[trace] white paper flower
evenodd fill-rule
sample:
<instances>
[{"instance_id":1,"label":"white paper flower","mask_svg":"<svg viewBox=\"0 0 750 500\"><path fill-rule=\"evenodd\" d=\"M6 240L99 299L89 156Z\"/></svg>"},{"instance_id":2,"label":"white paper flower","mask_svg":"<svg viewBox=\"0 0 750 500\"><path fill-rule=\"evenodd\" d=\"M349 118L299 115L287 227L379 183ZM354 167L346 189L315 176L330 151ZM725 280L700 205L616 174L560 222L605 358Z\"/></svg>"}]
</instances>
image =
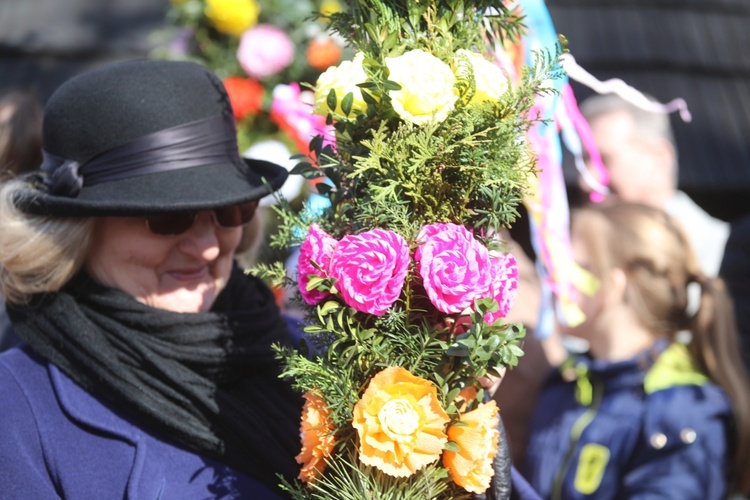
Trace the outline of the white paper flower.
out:
<instances>
[{"instance_id":1,"label":"white paper flower","mask_svg":"<svg viewBox=\"0 0 750 500\"><path fill-rule=\"evenodd\" d=\"M364 59L364 53L357 53L352 61L345 61L336 66L328 69L320 75L317 81L315 92L315 104L314 113L325 116L331 111L336 118L345 118L341 105L343 99L350 91L353 96L352 113L366 111L367 105L363 99L361 91L357 84L365 82L367 77L362 64ZM330 109L327 102L328 96L332 89L336 91L337 103L335 111Z\"/></svg>"},{"instance_id":2,"label":"white paper flower","mask_svg":"<svg viewBox=\"0 0 750 500\"><path fill-rule=\"evenodd\" d=\"M454 88L455 77L450 67L432 54L422 50L413 50L397 57L384 59L391 75L388 79L401 85L401 90L389 92L394 110L404 120L419 125L425 124L433 120L442 122L454 108L457 94Z\"/></svg>"},{"instance_id":3,"label":"white paper flower","mask_svg":"<svg viewBox=\"0 0 750 500\"><path fill-rule=\"evenodd\" d=\"M478 103L489 100L499 100L508 87L508 80L500 68L500 67L485 59L481 54L460 48L456 53L457 56L462 56L467 57L472 66L476 89L469 104Z\"/></svg>"}]
</instances>

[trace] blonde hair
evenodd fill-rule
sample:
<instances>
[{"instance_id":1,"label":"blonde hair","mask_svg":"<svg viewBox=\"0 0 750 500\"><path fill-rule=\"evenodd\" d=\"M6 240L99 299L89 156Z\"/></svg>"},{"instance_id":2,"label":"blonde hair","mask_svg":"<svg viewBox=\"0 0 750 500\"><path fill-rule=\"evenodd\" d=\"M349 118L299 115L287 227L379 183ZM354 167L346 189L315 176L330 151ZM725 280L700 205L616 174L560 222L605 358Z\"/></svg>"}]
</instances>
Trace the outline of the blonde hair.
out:
<instances>
[{"instance_id":1,"label":"blonde hair","mask_svg":"<svg viewBox=\"0 0 750 500\"><path fill-rule=\"evenodd\" d=\"M733 461L735 488L742 492L750 492L750 476L746 472L750 466L750 383L740 356L739 341L731 300L722 279L709 279L702 273L697 259L680 224L662 210L644 205L616 201L578 209L574 214L574 227L591 251L591 271L598 276L604 276L609 269L618 268L624 271L628 277L625 297L643 325L655 334L674 340L680 330L689 330L693 335L688 347L694 360L699 368L727 393L732 403L736 426L737 440ZM700 305L694 314L688 307L688 288L694 282L701 288Z\"/></svg>"},{"instance_id":2,"label":"blonde hair","mask_svg":"<svg viewBox=\"0 0 750 500\"><path fill-rule=\"evenodd\" d=\"M19 190L29 188L22 180L10 180L0 186L0 292L9 303L27 303L34 294L48 292L56 292L63 286L81 269L89 249L94 222L92 218L60 218L49 216L29 215L18 210L13 201Z\"/></svg>"}]
</instances>

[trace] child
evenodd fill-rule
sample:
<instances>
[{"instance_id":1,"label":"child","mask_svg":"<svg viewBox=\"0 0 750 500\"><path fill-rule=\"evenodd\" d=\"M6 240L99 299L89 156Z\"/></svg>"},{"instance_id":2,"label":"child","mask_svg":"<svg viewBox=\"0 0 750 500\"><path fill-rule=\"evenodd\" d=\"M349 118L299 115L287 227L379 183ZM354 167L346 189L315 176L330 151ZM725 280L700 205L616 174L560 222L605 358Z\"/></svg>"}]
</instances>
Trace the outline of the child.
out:
<instances>
[{"instance_id":1,"label":"child","mask_svg":"<svg viewBox=\"0 0 750 500\"><path fill-rule=\"evenodd\" d=\"M643 496L665 498L724 498L730 491L747 492L750 487L750 385L741 363L731 305L722 281L704 276L679 224L660 209L629 203L608 203L579 210L573 216L572 241L575 259L600 280L600 287L592 297L581 296L579 305L586 314L586 322L564 332L588 340L590 352L570 357L546 382L535 410L527 458L528 479L544 498L630 498ZM700 298L692 300L691 288L700 288Z\"/></svg>"}]
</instances>

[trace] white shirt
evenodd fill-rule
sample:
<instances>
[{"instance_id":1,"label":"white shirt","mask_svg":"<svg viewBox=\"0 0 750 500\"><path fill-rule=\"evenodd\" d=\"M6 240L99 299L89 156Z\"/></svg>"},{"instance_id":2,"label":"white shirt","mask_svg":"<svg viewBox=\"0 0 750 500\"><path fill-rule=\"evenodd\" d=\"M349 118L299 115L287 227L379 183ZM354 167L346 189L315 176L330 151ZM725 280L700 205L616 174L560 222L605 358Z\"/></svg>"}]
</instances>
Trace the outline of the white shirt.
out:
<instances>
[{"instance_id":1,"label":"white shirt","mask_svg":"<svg viewBox=\"0 0 750 500\"><path fill-rule=\"evenodd\" d=\"M706 276L714 278L718 275L730 229L729 223L713 217L696 204L687 194L678 190L675 195L667 204L666 211L681 223L688 237L702 269Z\"/></svg>"}]
</instances>

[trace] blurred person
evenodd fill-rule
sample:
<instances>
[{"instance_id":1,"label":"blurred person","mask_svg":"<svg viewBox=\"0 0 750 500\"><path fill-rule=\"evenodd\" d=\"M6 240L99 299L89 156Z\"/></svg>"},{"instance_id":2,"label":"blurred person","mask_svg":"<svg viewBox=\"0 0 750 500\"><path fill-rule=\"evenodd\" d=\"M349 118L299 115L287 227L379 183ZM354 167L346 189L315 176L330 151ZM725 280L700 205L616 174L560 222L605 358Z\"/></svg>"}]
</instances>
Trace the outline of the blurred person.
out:
<instances>
[{"instance_id":1,"label":"blurred person","mask_svg":"<svg viewBox=\"0 0 750 500\"><path fill-rule=\"evenodd\" d=\"M6 310L5 303L5 299L0 295L0 353L19 343L18 337L14 334L11 322Z\"/></svg>"},{"instance_id":2,"label":"blurred person","mask_svg":"<svg viewBox=\"0 0 750 500\"><path fill-rule=\"evenodd\" d=\"M526 332L523 342L524 355L518 359L518 365L504 374L501 383L493 397L501 411L504 426L508 436L512 462L518 467L524 463L529 433L529 422L545 375L552 367L560 364L567 356L565 348L561 344L557 331L553 331L548 339L539 339L535 334L538 323L542 298L541 282L535 264L521 242L512 237L522 237L503 232L502 239L516 259L518 271L518 286L516 298L504 321L508 323L519 323L523 325Z\"/></svg>"},{"instance_id":3,"label":"blurred person","mask_svg":"<svg viewBox=\"0 0 750 500\"><path fill-rule=\"evenodd\" d=\"M725 249L720 271L720 275L727 285L733 299L735 314L741 342L741 352L746 369L750 371L750 214L747 214L732 221L730 234Z\"/></svg>"},{"instance_id":4,"label":"blurred person","mask_svg":"<svg viewBox=\"0 0 750 500\"><path fill-rule=\"evenodd\" d=\"M15 90L9 92L0 99L0 182L39 168L42 161L41 145L42 127L42 107L39 100L35 94L25 91ZM9 319L6 312L4 299L0 295L0 352L9 348L18 342L18 338L13 334Z\"/></svg>"},{"instance_id":5,"label":"blurred person","mask_svg":"<svg viewBox=\"0 0 750 500\"><path fill-rule=\"evenodd\" d=\"M615 94L591 96L580 103L580 111L589 123L604 165L609 175L611 191L624 201L641 203L665 210L682 224L696 253L704 274L712 277L717 277L729 231L729 225L705 212L685 193L678 189L678 153L668 115L645 110L632 104Z\"/></svg>"},{"instance_id":6,"label":"blurred person","mask_svg":"<svg viewBox=\"0 0 750 500\"><path fill-rule=\"evenodd\" d=\"M746 493L750 490L750 385L739 357L731 302L720 279L711 279L703 273L680 225L662 210L642 204L610 202L577 210L572 217L572 243L575 260L600 280L596 294L578 299L587 320L575 328L563 328L563 333L584 338L591 345L588 353L572 355L545 381L531 424L531 436L527 452L526 472L531 484L544 498L641 498L724 499L731 490ZM689 306L688 287L700 287L700 303L694 313ZM692 334L688 343L676 340L684 329Z\"/></svg>"},{"instance_id":7,"label":"blurred person","mask_svg":"<svg viewBox=\"0 0 750 500\"><path fill-rule=\"evenodd\" d=\"M42 137L42 106L36 95L30 92L16 90L9 92L0 99L0 168L3 180L9 177L15 177L19 175L39 168L42 161L41 143Z\"/></svg>"},{"instance_id":8,"label":"blurred person","mask_svg":"<svg viewBox=\"0 0 750 500\"><path fill-rule=\"evenodd\" d=\"M251 222L260 199L283 184L288 171L270 162L240 158L232 109L221 81L205 67L189 62L133 61L106 66L74 77L56 90L45 107L43 139L44 161L41 169L0 187L0 281L14 329L24 343L0 354L0 487L4 498L278 498L280 476L292 481L300 471L294 456L300 451L299 428L302 400L282 378L271 345L289 343L290 332L272 293L261 280L244 274L234 259L245 225Z\"/></svg>"},{"instance_id":9,"label":"blurred person","mask_svg":"<svg viewBox=\"0 0 750 500\"><path fill-rule=\"evenodd\" d=\"M17 344L19 341L18 337L14 334L11 323L6 311L4 298L0 297L0 352L4 351Z\"/></svg>"},{"instance_id":10,"label":"blurred person","mask_svg":"<svg viewBox=\"0 0 750 500\"><path fill-rule=\"evenodd\" d=\"M251 267L257 263L259 250L264 240L265 223L261 207L259 207L256 211L251 221L244 225L242 235L239 243L235 251L235 256L237 261L240 266L246 269Z\"/></svg>"}]
</instances>

